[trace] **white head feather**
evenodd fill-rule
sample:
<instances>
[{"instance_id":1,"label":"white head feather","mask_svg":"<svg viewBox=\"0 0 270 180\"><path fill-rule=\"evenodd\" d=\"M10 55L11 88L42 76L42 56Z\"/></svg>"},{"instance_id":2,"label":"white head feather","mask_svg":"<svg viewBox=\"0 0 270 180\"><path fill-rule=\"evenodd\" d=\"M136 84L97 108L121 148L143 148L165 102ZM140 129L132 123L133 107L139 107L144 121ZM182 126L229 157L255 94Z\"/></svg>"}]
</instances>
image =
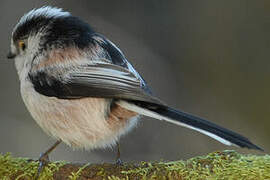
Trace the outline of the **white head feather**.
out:
<instances>
[{"instance_id":1,"label":"white head feather","mask_svg":"<svg viewBox=\"0 0 270 180\"><path fill-rule=\"evenodd\" d=\"M61 8L54 7L48 6L43 6L43 7L36 9L34 9L30 11L23 16L21 18L18 24L15 26L13 31L17 29L17 27L23 24L29 20L30 20L36 17L42 16L48 18L54 18L70 16L71 14L68 12L63 11Z\"/></svg>"}]
</instances>

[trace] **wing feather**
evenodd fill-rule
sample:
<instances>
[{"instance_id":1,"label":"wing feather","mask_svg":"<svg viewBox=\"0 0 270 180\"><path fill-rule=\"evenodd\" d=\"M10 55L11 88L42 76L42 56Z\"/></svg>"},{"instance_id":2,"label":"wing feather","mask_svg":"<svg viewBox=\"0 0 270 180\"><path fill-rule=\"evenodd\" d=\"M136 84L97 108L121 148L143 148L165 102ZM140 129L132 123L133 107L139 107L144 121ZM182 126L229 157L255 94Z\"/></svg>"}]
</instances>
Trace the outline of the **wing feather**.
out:
<instances>
[{"instance_id":1,"label":"wing feather","mask_svg":"<svg viewBox=\"0 0 270 180\"><path fill-rule=\"evenodd\" d=\"M81 64L71 65L66 67L62 65L58 67L50 66L30 72L29 77L33 84L36 91L46 96L55 97L65 99L91 97L110 98L142 101L146 101L157 104L163 104L159 99L153 96L145 81L127 60L119 48L116 47L113 43L103 36L95 32L91 37L94 43L92 48L89 52L96 51L100 51L92 55L98 54L98 57L94 57L95 61L91 60L85 62ZM93 48L94 47L100 47L98 48Z\"/></svg>"},{"instance_id":2,"label":"wing feather","mask_svg":"<svg viewBox=\"0 0 270 180\"><path fill-rule=\"evenodd\" d=\"M52 73L44 72L40 72L29 75L30 78L34 85L35 90L44 95L64 99L91 97L122 99L130 100L145 101L157 104L163 104L159 99L153 96L146 90L144 88L143 82L139 79L131 72L127 69L123 67L116 65L102 62L102 63L89 64L78 67L76 69L72 68L69 70L64 71L64 73L53 73L58 75L56 78Z\"/></svg>"}]
</instances>

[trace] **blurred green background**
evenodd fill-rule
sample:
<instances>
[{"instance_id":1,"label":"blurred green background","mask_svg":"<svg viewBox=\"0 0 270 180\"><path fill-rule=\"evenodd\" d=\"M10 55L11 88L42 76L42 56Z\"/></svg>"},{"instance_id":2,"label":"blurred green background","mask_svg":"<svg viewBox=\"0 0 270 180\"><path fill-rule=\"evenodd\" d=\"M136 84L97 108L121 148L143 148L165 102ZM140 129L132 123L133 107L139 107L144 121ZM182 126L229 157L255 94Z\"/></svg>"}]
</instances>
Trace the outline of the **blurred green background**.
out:
<instances>
[{"instance_id":1,"label":"blurred green background","mask_svg":"<svg viewBox=\"0 0 270 180\"><path fill-rule=\"evenodd\" d=\"M270 34L270 1L234 0L219 1L215 0L194 0L184 1L180 0L168 1L155 0L141 1L122 1L88 0L74 1L69 0L49 1L30 1L0 0L0 30L1 34L0 55L1 60L0 69L0 97L1 101L0 106L1 121L0 130L0 153L11 152L16 156L37 158L39 154L54 142L36 124L27 111L20 97L19 83L13 61L7 60L6 55L10 45L10 35L14 26L23 14L36 7L51 5L61 7L66 10L90 23L97 31L105 35L116 44L144 77L156 95L171 106L202 117L247 136L255 143L269 152L270 146L269 96L270 86L269 80L270 70ZM184 159L214 151L226 149L235 149L241 152L254 153L258 152L231 147L227 147L199 133L180 127L148 118L143 118L136 129L121 139L122 160L127 161L152 160L169 160ZM51 154L52 160L64 160L80 162L113 162L115 157L115 149L87 151L74 151L66 145L62 145Z\"/></svg>"}]
</instances>

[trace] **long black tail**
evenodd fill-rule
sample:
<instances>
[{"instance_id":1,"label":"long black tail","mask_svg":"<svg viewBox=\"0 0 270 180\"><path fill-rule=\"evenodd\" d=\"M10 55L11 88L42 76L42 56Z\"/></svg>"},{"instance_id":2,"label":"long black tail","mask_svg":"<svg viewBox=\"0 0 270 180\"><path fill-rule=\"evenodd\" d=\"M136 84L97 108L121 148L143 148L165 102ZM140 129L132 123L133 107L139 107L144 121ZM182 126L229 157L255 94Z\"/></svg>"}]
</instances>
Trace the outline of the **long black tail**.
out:
<instances>
[{"instance_id":1,"label":"long black tail","mask_svg":"<svg viewBox=\"0 0 270 180\"><path fill-rule=\"evenodd\" d=\"M259 150L263 151L263 149L254 144L248 139L239 134L232 131L224 128L213 123L198 117L189 114L184 112L179 111L169 107L161 105L153 104L139 101L128 102L121 101L120 105L128 109L139 113L140 114L158 119L163 120L182 126L192 129L211 137L220 142L226 145L235 145L240 147Z\"/></svg>"}]
</instances>

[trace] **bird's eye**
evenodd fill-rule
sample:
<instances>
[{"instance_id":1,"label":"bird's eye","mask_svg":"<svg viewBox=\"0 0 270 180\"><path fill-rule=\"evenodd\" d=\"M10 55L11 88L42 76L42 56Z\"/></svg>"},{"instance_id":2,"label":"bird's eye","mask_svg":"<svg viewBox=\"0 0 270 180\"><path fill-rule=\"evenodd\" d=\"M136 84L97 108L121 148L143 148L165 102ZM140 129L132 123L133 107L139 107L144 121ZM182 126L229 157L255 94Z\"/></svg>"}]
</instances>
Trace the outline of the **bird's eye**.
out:
<instances>
[{"instance_id":1,"label":"bird's eye","mask_svg":"<svg viewBox=\"0 0 270 180\"><path fill-rule=\"evenodd\" d=\"M24 51L26 47L26 46L25 42L21 41L19 41L18 45L20 46L18 47Z\"/></svg>"}]
</instances>

